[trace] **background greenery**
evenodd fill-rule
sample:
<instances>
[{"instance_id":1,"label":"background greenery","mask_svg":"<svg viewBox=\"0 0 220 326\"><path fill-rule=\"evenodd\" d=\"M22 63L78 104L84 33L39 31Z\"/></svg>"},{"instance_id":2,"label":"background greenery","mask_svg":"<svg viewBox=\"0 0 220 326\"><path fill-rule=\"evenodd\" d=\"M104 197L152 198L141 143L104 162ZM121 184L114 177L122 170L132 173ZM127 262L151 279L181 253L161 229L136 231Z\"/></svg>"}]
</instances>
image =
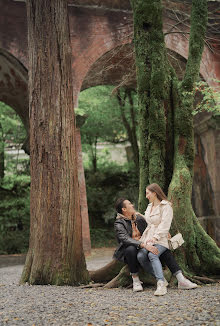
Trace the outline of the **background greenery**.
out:
<instances>
[{"instance_id":1,"label":"background greenery","mask_svg":"<svg viewBox=\"0 0 220 326\"><path fill-rule=\"evenodd\" d=\"M133 102L132 108L124 88L119 91L110 86L98 86L84 91L80 94L79 103L79 109L85 113L87 117L86 121L81 128L82 143L83 151L87 157L84 161L85 174L90 225L92 247L112 246L116 244L113 227L115 216L114 204L118 197L129 198L137 207L138 195L138 171L133 160L122 165L112 161L108 148L100 151L96 148L100 142L114 144L130 141L129 133L135 120L136 126L134 131L138 138L138 127L137 118L138 112L136 91L131 90ZM19 156L7 155L5 149L20 148L27 135L20 119L13 109L0 102L0 223L0 254L25 253L28 248L30 219L29 208L30 175L29 168L29 158L20 159ZM195 107L194 114L205 110L213 113L214 117L219 118L219 94L215 93L203 82L199 82L195 90L201 99ZM121 100L117 99L119 94Z\"/></svg>"}]
</instances>

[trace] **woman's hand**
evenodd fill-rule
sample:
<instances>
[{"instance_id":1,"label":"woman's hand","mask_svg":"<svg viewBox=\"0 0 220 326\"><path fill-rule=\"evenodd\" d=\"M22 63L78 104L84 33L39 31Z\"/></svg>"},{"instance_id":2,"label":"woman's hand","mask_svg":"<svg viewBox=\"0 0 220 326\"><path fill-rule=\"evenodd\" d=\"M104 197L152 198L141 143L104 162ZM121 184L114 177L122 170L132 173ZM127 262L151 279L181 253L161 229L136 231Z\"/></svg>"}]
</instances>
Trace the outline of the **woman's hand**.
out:
<instances>
[{"instance_id":1,"label":"woman's hand","mask_svg":"<svg viewBox=\"0 0 220 326\"><path fill-rule=\"evenodd\" d=\"M147 244L151 244L152 245L156 243L157 243L157 239L156 238L152 238L152 239L146 241Z\"/></svg>"},{"instance_id":2,"label":"woman's hand","mask_svg":"<svg viewBox=\"0 0 220 326\"><path fill-rule=\"evenodd\" d=\"M147 244L145 245L145 249L146 249L156 255L158 255L159 252L157 248L154 246Z\"/></svg>"}]
</instances>

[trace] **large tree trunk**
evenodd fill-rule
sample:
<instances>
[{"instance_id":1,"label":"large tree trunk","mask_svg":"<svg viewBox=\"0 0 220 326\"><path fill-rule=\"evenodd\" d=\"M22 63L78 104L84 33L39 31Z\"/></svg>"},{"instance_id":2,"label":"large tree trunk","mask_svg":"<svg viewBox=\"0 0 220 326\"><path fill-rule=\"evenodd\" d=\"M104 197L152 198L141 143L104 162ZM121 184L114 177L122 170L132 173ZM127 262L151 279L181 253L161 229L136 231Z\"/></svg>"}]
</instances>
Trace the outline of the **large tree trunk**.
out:
<instances>
[{"instance_id":1,"label":"large tree trunk","mask_svg":"<svg viewBox=\"0 0 220 326\"><path fill-rule=\"evenodd\" d=\"M30 116L31 202L31 230L29 249L24 269L22 274L21 282L28 282L32 284L53 284L57 285L87 283L89 278L86 268L84 254L82 248L82 239L77 167L75 136L75 121L73 103L73 88L71 72L71 55L67 6L67 1L61 0L46 1L42 0L27 0L27 7L29 54L29 96Z\"/></svg>"},{"instance_id":2,"label":"large tree trunk","mask_svg":"<svg viewBox=\"0 0 220 326\"><path fill-rule=\"evenodd\" d=\"M171 183L169 189L169 196L172 200L174 204L174 215L176 218L176 226L174 223L174 229L179 229L184 235L185 242L184 249L180 251L178 257L183 268L187 271L200 274L220 274L220 251L213 239L210 238L201 226L193 211L191 201L193 174L194 152L193 115L192 115L194 95L193 89L199 73L200 65L204 44L207 16L207 0L195 0L192 2L191 23L189 50L189 54L184 78L182 82L178 83L177 78L173 78L173 84L174 124L174 139L175 143L174 152L174 169Z\"/></svg>"},{"instance_id":3,"label":"large tree trunk","mask_svg":"<svg viewBox=\"0 0 220 326\"><path fill-rule=\"evenodd\" d=\"M173 201L174 215L173 231L182 231L186 243L176 251L176 258L187 276L210 274L220 274L220 250L212 239L208 236L199 223L193 211L191 204L191 199L193 172L194 152L192 109L193 109L193 87L198 75L204 43L207 15L207 0L193 0L192 5L189 55L184 80L179 82L167 59L165 44L162 29L162 13L161 0L151 0L147 1L137 0L131 0L134 17L134 38L136 59L139 106L140 152L140 177L139 210L144 211L146 207L145 189L148 183L156 182L167 191L169 187L169 198ZM109 283L109 287L128 284L128 272L124 267L119 274ZM195 281L211 281L206 278L195 277ZM142 278L146 283L149 279Z\"/></svg>"}]
</instances>

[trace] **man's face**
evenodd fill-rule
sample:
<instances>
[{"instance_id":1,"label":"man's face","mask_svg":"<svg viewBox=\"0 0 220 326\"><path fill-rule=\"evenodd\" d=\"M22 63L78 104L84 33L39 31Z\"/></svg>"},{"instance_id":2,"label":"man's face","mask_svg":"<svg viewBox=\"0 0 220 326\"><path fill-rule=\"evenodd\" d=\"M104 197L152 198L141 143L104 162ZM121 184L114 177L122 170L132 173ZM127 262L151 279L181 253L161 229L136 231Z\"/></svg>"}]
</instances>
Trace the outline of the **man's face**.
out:
<instances>
[{"instance_id":1,"label":"man's face","mask_svg":"<svg viewBox=\"0 0 220 326\"><path fill-rule=\"evenodd\" d=\"M122 209L123 214L127 216L132 216L135 212L134 205L128 200L126 200L123 202L124 206Z\"/></svg>"}]
</instances>

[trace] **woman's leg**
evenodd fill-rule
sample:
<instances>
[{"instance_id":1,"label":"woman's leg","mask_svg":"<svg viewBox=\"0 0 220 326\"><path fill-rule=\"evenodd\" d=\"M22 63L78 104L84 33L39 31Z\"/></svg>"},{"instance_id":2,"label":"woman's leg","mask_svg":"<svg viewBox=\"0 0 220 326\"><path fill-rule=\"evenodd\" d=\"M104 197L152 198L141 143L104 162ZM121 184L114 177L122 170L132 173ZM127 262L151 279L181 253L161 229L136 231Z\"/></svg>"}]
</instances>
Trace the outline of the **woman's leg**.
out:
<instances>
[{"instance_id":1,"label":"woman's leg","mask_svg":"<svg viewBox=\"0 0 220 326\"><path fill-rule=\"evenodd\" d=\"M162 253L166 250L167 250L167 248L163 246L157 244L153 245L158 249L159 252L158 255L156 255L151 252L148 253L148 255L150 262L151 262L155 277L156 277L157 281L161 280L162 281L166 280L164 278L164 277L161 263L159 258Z\"/></svg>"},{"instance_id":2,"label":"woman's leg","mask_svg":"<svg viewBox=\"0 0 220 326\"><path fill-rule=\"evenodd\" d=\"M168 267L174 276L177 278L178 282L178 288L183 289L192 289L197 288L197 284L196 284L185 278L183 274L182 273L181 269L177 263L172 253L168 248L160 257L161 262L168 266Z\"/></svg>"},{"instance_id":3,"label":"woman's leg","mask_svg":"<svg viewBox=\"0 0 220 326\"><path fill-rule=\"evenodd\" d=\"M175 276L182 271L181 270L181 269L177 263L172 253L169 249L167 249L162 253L160 257L160 261L166 265L170 270L173 275Z\"/></svg>"},{"instance_id":4,"label":"woman's leg","mask_svg":"<svg viewBox=\"0 0 220 326\"><path fill-rule=\"evenodd\" d=\"M149 261L148 255L149 251L144 248L140 249L139 248L137 255L137 259L139 263L145 271L149 273L155 277L154 273L150 260Z\"/></svg>"}]
</instances>

